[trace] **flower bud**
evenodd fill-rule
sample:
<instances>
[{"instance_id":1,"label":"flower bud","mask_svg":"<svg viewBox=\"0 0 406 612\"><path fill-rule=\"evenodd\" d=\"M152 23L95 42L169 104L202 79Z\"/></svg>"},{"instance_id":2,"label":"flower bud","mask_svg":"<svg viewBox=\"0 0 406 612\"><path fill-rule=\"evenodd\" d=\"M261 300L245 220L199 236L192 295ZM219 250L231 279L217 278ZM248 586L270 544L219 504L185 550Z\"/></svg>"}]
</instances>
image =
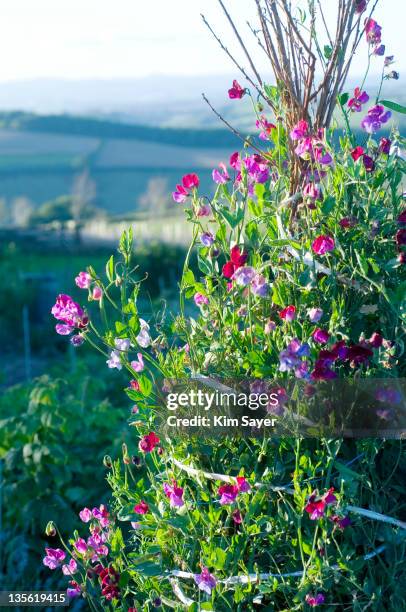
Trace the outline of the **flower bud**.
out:
<instances>
[{"instance_id":1,"label":"flower bud","mask_svg":"<svg viewBox=\"0 0 406 612\"><path fill-rule=\"evenodd\" d=\"M46 535L50 537L54 537L56 534L56 529L54 524L53 521L49 521L46 526L45 533Z\"/></svg>"},{"instance_id":2,"label":"flower bud","mask_svg":"<svg viewBox=\"0 0 406 612\"><path fill-rule=\"evenodd\" d=\"M103 464L105 467L110 469L112 466L112 460L110 456L109 455L105 455L103 459Z\"/></svg>"}]
</instances>

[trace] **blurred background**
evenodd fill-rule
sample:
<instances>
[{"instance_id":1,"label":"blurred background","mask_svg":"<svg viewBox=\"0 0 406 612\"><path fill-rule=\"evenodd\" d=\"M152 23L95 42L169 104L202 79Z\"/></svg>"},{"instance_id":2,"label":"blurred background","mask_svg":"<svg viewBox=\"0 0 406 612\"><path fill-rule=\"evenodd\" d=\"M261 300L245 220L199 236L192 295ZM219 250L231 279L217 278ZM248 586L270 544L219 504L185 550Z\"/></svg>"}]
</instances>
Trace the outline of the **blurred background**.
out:
<instances>
[{"instance_id":1,"label":"blurred background","mask_svg":"<svg viewBox=\"0 0 406 612\"><path fill-rule=\"evenodd\" d=\"M56 336L50 310L57 292L66 292L83 301L83 294L74 286L74 277L89 264L101 272L123 229L133 225L140 274L148 273L140 309L147 320L164 299L176 313L179 274L190 235L181 206L172 201L171 192L184 173L198 172L204 193L212 192L211 170L241 146L239 140L221 124L200 96L203 91L220 113L244 134L255 132L250 101L231 102L226 94L233 78L241 77L202 22L201 11L244 67L247 63L233 40L233 35L216 0L156 0L151 4L129 0L3 0L0 9L0 289L0 577L3 588L44 586L52 578L40 571L45 520L63 516L67 532L77 524L76 514L81 504L98 504L106 490L101 462L104 454L119 454L121 442L129 437L125 422L129 409L122 391L125 381L116 371L106 370L103 380L95 376L104 361L82 348L75 352L65 338ZM396 0L383 0L375 18L382 24L386 55L394 55L400 79L385 81L384 97L404 104L406 63L400 29L406 21L406 6ZM245 22L255 23L255 2L233 0L229 6L265 78L273 82L266 63ZM368 62L366 45L361 44L359 56L355 59L348 90L361 83ZM366 87L371 96L377 91L383 58L373 58ZM325 1L326 18L333 19L332 3ZM405 126L397 115L395 122L402 131Z\"/></svg>"}]
</instances>

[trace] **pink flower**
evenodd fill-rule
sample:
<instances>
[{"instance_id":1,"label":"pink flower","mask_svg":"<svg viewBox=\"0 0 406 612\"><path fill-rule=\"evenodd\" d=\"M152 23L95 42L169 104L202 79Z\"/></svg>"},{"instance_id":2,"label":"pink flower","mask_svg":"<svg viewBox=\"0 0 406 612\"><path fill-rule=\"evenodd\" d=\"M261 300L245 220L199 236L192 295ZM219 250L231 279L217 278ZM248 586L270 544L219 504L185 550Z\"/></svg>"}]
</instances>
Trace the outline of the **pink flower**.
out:
<instances>
[{"instance_id":1,"label":"pink flower","mask_svg":"<svg viewBox=\"0 0 406 612\"><path fill-rule=\"evenodd\" d=\"M374 332L371 336L368 342L373 348L378 348L382 346L383 342L383 337L380 333L376 332Z\"/></svg>"},{"instance_id":2,"label":"pink flower","mask_svg":"<svg viewBox=\"0 0 406 612\"><path fill-rule=\"evenodd\" d=\"M373 44L375 45L381 43L381 35L382 29L374 19L370 18L366 21L365 27L366 39L369 44Z\"/></svg>"},{"instance_id":3,"label":"pink flower","mask_svg":"<svg viewBox=\"0 0 406 612\"><path fill-rule=\"evenodd\" d=\"M92 511L93 516L99 521L101 527L103 528L108 526L109 524L109 514L106 507L102 504L99 508L93 508Z\"/></svg>"},{"instance_id":4,"label":"pink flower","mask_svg":"<svg viewBox=\"0 0 406 612\"><path fill-rule=\"evenodd\" d=\"M178 203L183 203L187 198L189 194L188 190L185 189L182 185L178 184L176 187L176 192L175 190L172 194L173 200Z\"/></svg>"},{"instance_id":5,"label":"pink flower","mask_svg":"<svg viewBox=\"0 0 406 612\"><path fill-rule=\"evenodd\" d=\"M218 184L223 184L227 183L230 179L227 169L224 163L220 163L219 166L220 170L216 169L215 168L212 172L212 177L214 182Z\"/></svg>"},{"instance_id":6,"label":"pink flower","mask_svg":"<svg viewBox=\"0 0 406 612\"><path fill-rule=\"evenodd\" d=\"M172 485L165 483L163 485L164 492L167 497L170 501L170 507L182 507L184 504L183 496L184 492L183 488L178 486L176 480L173 480Z\"/></svg>"},{"instance_id":7,"label":"pink flower","mask_svg":"<svg viewBox=\"0 0 406 612\"><path fill-rule=\"evenodd\" d=\"M67 326L73 328L77 327L82 328L86 326L88 322L88 320L84 313L83 309L68 295L64 294L59 294L53 307L52 306L51 312L56 319L62 321ZM63 333L65 335L67 332L67 327L63 328L59 327L59 333Z\"/></svg>"},{"instance_id":8,"label":"pink flower","mask_svg":"<svg viewBox=\"0 0 406 612\"><path fill-rule=\"evenodd\" d=\"M154 432L150 432L149 434L143 436L139 443L139 448L142 452L149 453L147 452L152 452L155 448L160 442L159 438Z\"/></svg>"},{"instance_id":9,"label":"pink flower","mask_svg":"<svg viewBox=\"0 0 406 612\"><path fill-rule=\"evenodd\" d=\"M132 361L130 364L133 370L138 373L143 371L145 366L144 364L143 357L141 353L137 353L137 360Z\"/></svg>"},{"instance_id":10,"label":"pink flower","mask_svg":"<svg viewBox=\"0 0 406 612\"><path fill-rule=\"evenodd\" d=\"M339 222L340 227L344 229L349 229L356 226L358 222L356 218L354 217L346 217L342 219Z\"/></svg>"},{"instance_id":11,"label":"pink flower","mask_svg":"<svg viewBox=\"0 0 406 612\"><path fill-rule=\"evenodd\" d=\"M354 161L358 161L357 160L364 155L364 150L361 146L357 146L351 151L351 155Z\"/></svg>"},{"instance_id":12,"label":"pink flower","mask_svg":"<svg viewBox=\"0 0 406 612\"><path fill-rule=\"evenodd\" d=\"M355 0L355 10L357 14L360 14L365 11L367 4L367 0Z\"/></svg>"},{"instance_id":13,"label":"pink flower","mask_svg":"<svg viewBox=\"0 0 406 612\"><path fill-rule=\"evenodd\" d=\"M348 106L352 112L360 112L362 109L362 105L369 101L369 95L365 91L361 91L359 87L356 87L354 91L354 97L348 101Z\"/></svg>"},{"instance_id":14,"label":"pink flower","mask_svg":"<svg viewBox=\"0 0 406 612\"><path fill-rule=\"evenodd\" d=\"M281 311L279 313L279 317L283 320L287 321L288 322L292 322L296 317L296 307L292 305L289 305Z\"/></svg>"},{"instance_id":15,"label":"pink flower","mask_svg":"<svg viewBox=\"0 0 406 612\"><path fill-rule=\"evenodd\" d=\"M228 95L230 99L241 99L246 93L246 89L241 86L238 82L237 80L233 80L233 82L232 86L228 91Z\"/></svg>"},{"instance_id":16,"label":"pink flower","mask_svg":"<svg viewBox=\"0 0 406 612\"><path fill-rule=\"evenodd\" d=\"M65 552L59 548L55 549L51 548L45 548L46 554L43 560L43 564L49 568L49 569L53 570L59 567L66 556Z\"/></svg>"},{"instance_id":17,"label":"pink flower","mask_svg":"<svg viewBox=\"0 0 406 612\"><path fill-rule=\"evenodd\" d=\"M249 285L254 278L256 273L253 267L247 266L242 266L237 269L234 273L232 277L235 281L237 285L244 286Z\"/></svg>"},{"instance_id":18,"label":"pink flower","mask_svg":"<svg viewBox=\"0 0 406 612\"><path fill-rule=\"evenodd\" d=\"M304 138L308 135L309 127L308 123L304 120L300 120L294 127L291 131L290 134L290 138L293 140L300 140Z\"/></svg>"},{"instance_id":19,"label":"pink flower","mask_svg":"<svg viewBox=\"0 0 406 612\"><path fill-rule=\"evenodd\" d=\"M329 333L327 331L320 328L317 328L312 334L314 341L320 344L326 344L328 341L330 337Z\"/></svg>"},{"instance_id":20,"label":"pink flower","mask_svg":"<svg viewBox=\"0 0 406 612\"><path fill-rule=\"evenodd\" d=\"M250 156L245 158L244 163L250 178L254 183L265 183L269 178L269 169L267 161L261 156L257 154L254 154Z\"/></svg>"},{"instance_id":21,"label":"pink flower","mask_svg":"<svg viewBox=\"0 0 406 612\"><path fill-rule=\"evenodd\" d=\"M91 281L91 276L87 272L83 272L81 271L75 279L75 282L78 287L82 289L88 289L90 285Z\"/></svg>"},{"instance_id":22,"label":"pink flower","mask_svg":"<svg viewBox=\"0 0 406 612\"><path fill-rule=\"evenodd\" d=\"M69 576L75 574L77 570L77 563L72 557L69 562L68 564L64 564L62 567L62 571L64 575Z\"/></svg>"},{"instance_id":23,"label":"pink flower","mask_svg":"<svg viewBox=\"0 0 406 612\"><path fill-rule=\"evenodd\" d=\"M276 126L272 123L271 123L263 116L261 116L259 120L256 121L256 127L261 130L260 135L259 133L259 138L263 140L268 140L270 136L273 129L276 129Z\"/></svg>"},{"instance_id":24,"label":"pink flower","mask_svg":"<svg viewBox=\"0 0 406 612\"><path fill-rule=\"evenodd\" d=\"M306 603L312 607L315 607L319 605L324 603L325 599L324 594L320 593L314 596L310 594L307 594L305 598Z\"/></svg>"},{"instance_id":25,"label":"pink flower","mask_svg":"<svg viewBox=\"0 0 406 612\"><path fill-rule=\"evenodd\" d=\"M209 304L209 300L206 296L201 293L196 293L194 296L194 301L197 306L200 307L204 305L208 305Z\"/></svg>"},{"instance_id":26,"label":"pink flower","mask_svg":"<svg viewBox=\"0 0 406 612\"><path fill-rule=\"evenodd\" d=\"M138 514L143 515L147 514L149 511L149 507L147 503L143 500L142 500L137 504L135 505L133 509L134 513Z\"/></svg>"},{"instance_id":27,"label":"pink flower","mask_svg":"<svg viewBox=\"0 0 406 612\"><path fill-rule=\"evenodd\" d=\"M217 582L215 577L209 573L207 567L202 566L202 570L201 574L197 574L193 577L200 590L202 590L210 595L212 590L216 587Z\"/></svg>"},{"instance_id":28,"label":"pink flower","mask_svg":"<svg viewBox=\"0 0 406 612\"><path fill-rule=\"evenodd\" d=\"M82 522L86 523L90 521L92 517L92 513L90 509L86 507L79 512L79 516Z\"/></svg>"},{"instance_id":29,"label":"pink flower","mask_svg":"<svg viewBox=\"0 0 406 612\"><path fill-rule=\"evenodd\" d=\"M321 191L317 185L313 183L309 183L307 184L306 184L303 190L303 195L308 198L315 200L320 199L321 193Z\"/></svg>"},{"instance_id":30,"label":"pink flower","mask_svg":"<svg viewBox=\"0 0 406 612\"><path fill-rule=\"evenodd\" d=\"M223 505L229 505L235 502L240 489L238 485L226 484L218 487L218 493L220 496L219 504Z\"/></svg>"},{"instance_id":31,"label":"pink flower","mask_svg":"<svg viewBox=\"0 0 406 612\"><path fill-rule=\"evenodd\" d=\"M87 552L88 548L86 542L83 538L79 538L74 542L74 546L76 549L80 554L84 554Z\"/></svg>"},{"instance_id":32,"label":"pink flower","mask_svg":"<svg viewBox=\"0 0 406 612\"><path fill-rule=\"evenodd\" d=\"M231 167L237 171L240 171L241 167L241 160L240 156L238 152L234 152L230 157L230 158L229 162Z\"/></svg>"},{"instance_id":33,"label":"pink flower","mask_svg":"<svg viewBox=\"0 0 406 612\"><path fill-rule=\"evenodd\" d=\"M66 324L57 324L55 327L56 332L60 335L70 335L74 329L75 328L71 326Z\"/></svg>"},{"instance_id":34,"label":"pink flower","mask_svg":"<svg viewBox=\"0 0 406 612\"><path fill-rule=\"evenodd\" d=\"M236 476L237 485L239 492L249 492L251 489L251 487L245 477L239 476L237 478Z\"/></svg>"},{"instance_id":35,"label":"pink flower","mask_svg":"<svg viewBox=\"0 0 406 612\"><path fill-rule=\"evenodd\" d=\"M335 243L333 238L329 236L325 235L320 235L314 240L312 244L312 248L313 252L319 255L323 255L330 251L332 251L335 247Z\"/></svg>"},{"instance_id":36,"label":"pink flower","mask_svg":"<svg viewBox=\"0 0 406 612\"><path fill-rule=\"evenodd\" d=\"M235 524L241 524L243 521L242 516L239 509L237 509L233 511L231 516Z\"/></svg>"},{"instance_id":37,"label":"pink flower","mask_svg":"<svg viewBox=\"0 0 406 612\"><path fill-rule=\"evenodd\" d=\"M196 211L196 216L199 217L207 217L211 215L212 211L210 204L206 203L206 204L199 205Z\"/></svg>"},{"instance_id":38,"label":"pink flower","mask_svg":"<svg viewBox=\"0 0 406 612\"><path fill-rule=\"evenodd\" d=\"M108 368L121 370L122 366L120 354L118 350L113 350L110 352L109 359L106 361Z\"/></svg>"},{"instance_id":39,"label":"pink flower","mask_svg":"<svg viewBox=\"0 0 406 612\"><path fill-rule=\"evenodd\" d=\"M200 183L200 181L198 175L194 173L189 173L191 174L184 175L182 179L182 184L184 188L189 189L198 188Z\"/></svg>"},{"instance_id":40,"label":"pink flower","mask_svg":"<svg viewBox=\"0 0 406 612\"><path fill-rule=\"evenodd\" d=\"M312 308L307 311L307 312L309 319L312 323L316 323L317 322L322 318L323 314L323 310L319 308Z\"/></svg>"},{"instance_id":41,"label":"pink flower","mask_svg":"<svg viewBox=\"0 0 406 612\"><path fill-rule=\"evenodd\" d=\"M92 299L97 301L101 299L103 294L102 290L99 286L95 286L93 289L92 295Z\"/></svg>"}]
</instances>

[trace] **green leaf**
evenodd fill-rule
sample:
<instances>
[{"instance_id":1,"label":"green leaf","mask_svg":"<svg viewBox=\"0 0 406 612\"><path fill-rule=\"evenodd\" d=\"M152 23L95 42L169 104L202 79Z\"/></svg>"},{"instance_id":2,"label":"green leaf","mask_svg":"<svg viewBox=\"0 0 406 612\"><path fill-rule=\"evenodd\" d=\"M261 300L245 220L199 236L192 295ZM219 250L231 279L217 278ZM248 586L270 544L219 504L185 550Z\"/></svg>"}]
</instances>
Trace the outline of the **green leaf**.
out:
<instances>
[{"instance_id":1,"label":"green leaf","mask_svg":"<svg viewBox=\"0 0 406 612\"><path fill-rule=\"evenodd\" d=\"M324 201L321 208L323 213L326 214L330 213L333 209L335 205L336 201L334 197L332 196L328 196Z\"/></svg>"},{"instance_id":2,"label":"green leaf","mask_svg":"<svg viewBox=\"0 0 406 612\"><path fill-rule=\"evenodd\" d=\"M406 114L406 107L397 103L390 101L384 100L380 100L379 103L380 104L396 112L398 112L402 114Z\"/></svg>"},{"instance_id":3,"label":"green leaf","mask_svg":"<svg viewBox=\"0 0 406 612\"><path fill-rule=\"evenodd\" d=\"M189 285L194 285L195 281L195 278L192 270L190 269L188 269L183 276L183 283L184 287L191 286Z\"/></svg>"},{"instance_id":4,"label":"green leaf","mask_svg":"<svg viewBox=\"0 0 406 612\"><path fill-rule=\"evenodd\" d=\"M328 59L330 59L332 54L332 50L331 46L327 45L325 45L323 50L324 54L324 56ZM345 102L344 103L345 105Z\"/></svg>"},{"instance_id":5,"label":"green leaf","mask_svg":"<svg viewBox=\"0 0 406 612\"><path fill-rule=\"evenodd\" d=\"M112 282L113 282L114 278L114 255L112 255L108 261L106 265L106 275L109 281Z\"/></svg>"},{"instance_id":6,"label":"green leaf","mask_svg":"<svg viewBox=\"0 0 406 612\"><path fill-rule=\"evenodd\" d=\"M243 219L244 215L244 210L240 208L237 212L233 214L227 210L223 210L219 211L222 216L223 216L230 226L234 229L240 222Z\"/></svg>"},{"instance_id":7,"label":"green leaf","mask_svg":"<svg viewBox=\"0 0 406 612\"><path fill-rule=\"evenodd\" d=\"M340 95L338 99L341 106L345 106L349 99L349 94L345 92Z\"/></svg>"}]
</instances>

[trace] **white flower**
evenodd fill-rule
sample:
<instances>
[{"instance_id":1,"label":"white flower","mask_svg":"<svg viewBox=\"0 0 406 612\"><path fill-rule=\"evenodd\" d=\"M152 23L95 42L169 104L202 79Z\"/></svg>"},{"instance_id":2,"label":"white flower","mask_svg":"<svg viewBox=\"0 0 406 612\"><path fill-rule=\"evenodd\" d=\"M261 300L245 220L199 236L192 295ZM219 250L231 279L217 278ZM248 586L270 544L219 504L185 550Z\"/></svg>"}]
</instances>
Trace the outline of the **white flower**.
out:
<instances>
[{"instance_id":1,"label":"white flower","mask_svg":"<svg viewBox=\"0 0 406 612\"><path fill-rule=\"evenodd\" d=\"M116 338L114 342L116 348L117 350L126 352L129 350L130 346L130 340L127 338Z\"/></svg>"},{"instance_id":2,"label":"white flower","mask_svg":"<svg viewBox=\"0 0 406 612\"><path fill-rule=\"evenodd\" d=\"M122 369L122 365L120 357L120 353L116 350L112 350L109 358L106 362L109 368L112 369L116 368L116 369L120 370Z\"/></svg>"}]
</instances>

